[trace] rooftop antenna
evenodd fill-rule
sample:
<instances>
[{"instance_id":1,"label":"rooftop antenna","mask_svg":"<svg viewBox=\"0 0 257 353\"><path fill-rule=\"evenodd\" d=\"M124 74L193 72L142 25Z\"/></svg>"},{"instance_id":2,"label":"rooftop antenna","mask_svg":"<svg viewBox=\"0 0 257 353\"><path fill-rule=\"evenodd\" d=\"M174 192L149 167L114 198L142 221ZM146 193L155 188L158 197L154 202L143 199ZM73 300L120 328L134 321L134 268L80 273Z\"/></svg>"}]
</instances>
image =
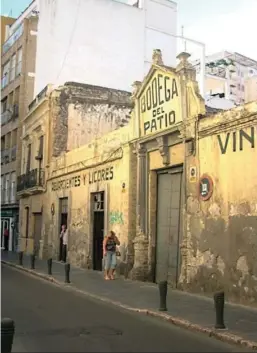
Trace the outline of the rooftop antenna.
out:
<instances>
[{"instance_id":1,"label":"rooftop antenna","mask_svg":"<svg viewBox=\"0 0 257 353\"><path fill-rule=\"evenodd\" d=\"M184 38L184 27L182 24L181 29L181 37ZM184 50L186 53L187 49L187 44L185 39L184 44Z\"/></svg>"}]
</instances>

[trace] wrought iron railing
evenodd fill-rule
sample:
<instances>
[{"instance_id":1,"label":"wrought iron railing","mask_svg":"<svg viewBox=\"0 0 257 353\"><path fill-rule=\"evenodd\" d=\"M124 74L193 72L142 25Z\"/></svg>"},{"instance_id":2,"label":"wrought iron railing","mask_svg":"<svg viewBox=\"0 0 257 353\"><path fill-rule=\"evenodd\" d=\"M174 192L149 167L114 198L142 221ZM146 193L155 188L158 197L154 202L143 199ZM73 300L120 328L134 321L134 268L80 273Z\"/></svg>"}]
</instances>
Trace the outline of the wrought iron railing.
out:
<instances>
[{"instance_id":1,"label":"wrought iron railing","mask_svg":"<svg viewBox=\"0 0 257 353\"><path fill-rule=\"evenodd\" d=\"M40 169L36 168L37 169L30 170L28 173L18 176L17 181L17 192L25 191L26 190L39 186L43 187L45 182L45 173L43 169L41 167Z\"/></svg>"}]
</instances>

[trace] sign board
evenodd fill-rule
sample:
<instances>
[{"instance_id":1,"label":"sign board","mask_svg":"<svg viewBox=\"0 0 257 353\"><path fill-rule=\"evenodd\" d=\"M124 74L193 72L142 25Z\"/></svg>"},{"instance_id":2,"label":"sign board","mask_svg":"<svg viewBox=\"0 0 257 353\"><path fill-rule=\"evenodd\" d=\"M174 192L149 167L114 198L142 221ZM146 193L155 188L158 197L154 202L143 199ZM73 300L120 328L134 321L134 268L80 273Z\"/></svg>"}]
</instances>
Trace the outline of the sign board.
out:
<instances>
[{"instance_id":1,"label":"sign board","mask_svg":"<svg viewBox=\"0 0 257 353\"><path fill-rule=\"evenodd\" d=\"M141 135L146 136L160 132L170 128L182 120L181 103L181 91L178 76L172 72L164 72L159 70L154 72L154 73L150 80L145 87L139 98L140 119L141 129Z\"/></svg>"},{"instance_id":2,"label":"sign board","mask_svg":"<svg viewBox=\"0 0 257 353\"><path fill-rule=\"evenodd\" d=\"M199 195L202 200L205 201L209 200L212 195L213 191L213 182L210 176L206 174L202 175L199 181Z\"/></svg>"},{"instance_id":3,"label":"sign board","mask_svg":"<svg viewBox=\"0 0 257 353\"><path fill-rule=\"evenodd\" d=\"M194 167L190 167L190 172L189 179L190 183L195 183L197 178L197 173L195 165Z\"/></svg>"}]
</instances>

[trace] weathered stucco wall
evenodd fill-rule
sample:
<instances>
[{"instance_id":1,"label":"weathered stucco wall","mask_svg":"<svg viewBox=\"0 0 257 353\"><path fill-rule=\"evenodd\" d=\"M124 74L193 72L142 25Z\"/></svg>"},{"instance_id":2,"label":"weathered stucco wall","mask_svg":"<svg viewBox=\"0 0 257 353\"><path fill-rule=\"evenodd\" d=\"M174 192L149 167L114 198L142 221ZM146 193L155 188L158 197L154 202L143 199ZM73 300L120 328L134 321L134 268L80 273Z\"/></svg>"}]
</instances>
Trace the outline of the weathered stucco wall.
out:
<instances>
[{"instance_id":1,"label":"weathered stucco wall","mask_svg":"<svg viewBox=\"0 0 257 353\"><path fill-rule=\"evenodd\" d=\"M187 211L187 254L184 258L184 270L181 275L181 280L187 288L198 291L211 292L223 288L230 299L242 302L257 302L257 102L233 110L200 120L196 155L188 158L188 168L196 166L197 176L194 183L188 176ZM213 181L213 195L206 201L202 201L199 196L199 178L204 174L208 174Z\"/></svg>"},{"instance_id":2,"label":"weathered stucco wall","mask_svg":"<svg viewBox=\"0 0 257 353\"><path fill-rule=\"evenodd\" d=\"M47 186L47 193L45 197L44 212L44 221L46 229L46 235L44 242L45 254L52 254L55 258L59 250L59 233L60 229L59 210L59 198L68 197L68 221L69 233L68 256L71 264L88 268L92 268L93 213L91 199L93 192L104 191L106 196L105 211L105 233L111 230L115 231L121 242L120 250L119 267L122 273L127 272L127 263L133 262L133 251L131 243L134 235L135 223L134 200L129 191L136 187L131 173L135 167L135 158L127 141L131 138L131 130L130 125L120 129L110 133L99 139L96 139L86 146L69 152L53 161ZM94 172L102 172L96 176L102 175L103 169L108 178L102 176L100 181L93 181ZM73 186L67 187L60 183L76 177ZM51 207L53 203L55 208L55 214L51 215Z\"/></svg>"}]
</instances>

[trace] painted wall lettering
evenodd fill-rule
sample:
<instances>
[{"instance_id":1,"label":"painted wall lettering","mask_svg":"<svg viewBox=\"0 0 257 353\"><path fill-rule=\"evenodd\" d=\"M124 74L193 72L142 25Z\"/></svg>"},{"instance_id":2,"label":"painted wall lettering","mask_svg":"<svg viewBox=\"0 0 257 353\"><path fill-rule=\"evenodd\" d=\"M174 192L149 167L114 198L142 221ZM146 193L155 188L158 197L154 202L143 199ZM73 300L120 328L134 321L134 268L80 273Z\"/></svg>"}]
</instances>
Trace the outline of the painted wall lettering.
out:
<instances>
[{"instance_id":1,"label":"painted wall lettering","mask_svg":"<svg viewBox=\"0 0 257 353\"><path fill-rule=\"evenodd\" d=\"M109 221L111 225L116 224L124 224L123 217L123 213L122 213L118 211L112 211L110 212Z\"/></svg>"},{"instance_id":2,"label":"painted wall lettering","mask_svg":"<svg viewBox=\"0 0 257 353\"><path fill-rule=\"evenodd\" d=\"M167 75L160 73L158 73L151 81L140 99L140 109L142 125L143 134L145 135L169 128L177 122L177 116L179 109L178 99L179 95L179 89L177 79L178 78Z\"/></svg>"},{"instance_id":3,"label":"painted wall lettering","mask_svg":"<svg viewBox=\"0 0 257 353\"><path fill-rule=\"evenodd\" d=\"M63 180L59 180L55 182L52 182L52 191L57 191L62 189L66 189L74 187L79 187L81 184L81 177L80 175L67 179Z\"/></svg>"},{"instance_id":4,"label":"painted wall lettering","mask_svg":"<svg viewBox=\"0 0 257 353\"><path fill-rule=\"evenodd\" d=\"M94 171L89 173L89 184L95 183L96 182L112 180L114 175L113 171L113 167L103 169Z\"/></svg>"},{"instance_id":5,"label":"painted wall lettering","mask_svg":"<svg viewBox=\"0 0 257 353\"><path fill-rule=\"evenodd\" d=\"M246 129L240 129L239 131L231 133L229 132L223 135L217 135L218 142L221 153L225 155L228 150L235 152L239 151L243 151L244 147L247 145L251 147L251 148L255 148L255 144L257 136L257 127L252 127L246 131Z\"/></svg>"},{"instance_id":6,"label":"painted wall lettering","mask_svg":"<svg viewBox=\"0 0 257 353\"><path fill-rule=\"evenodd\" d=\"M107 167L102 169L93 171L86 174L79 175L65 179L62 179L57 181L53 181L52 184L52 191L56 191L76 187L78 187L82 185L86 185L86 183L92 184L92 183L104 181L108 181L112 180L114 176L113 167L112 165L111 167Z\"/></svg>"}]
</instances>

